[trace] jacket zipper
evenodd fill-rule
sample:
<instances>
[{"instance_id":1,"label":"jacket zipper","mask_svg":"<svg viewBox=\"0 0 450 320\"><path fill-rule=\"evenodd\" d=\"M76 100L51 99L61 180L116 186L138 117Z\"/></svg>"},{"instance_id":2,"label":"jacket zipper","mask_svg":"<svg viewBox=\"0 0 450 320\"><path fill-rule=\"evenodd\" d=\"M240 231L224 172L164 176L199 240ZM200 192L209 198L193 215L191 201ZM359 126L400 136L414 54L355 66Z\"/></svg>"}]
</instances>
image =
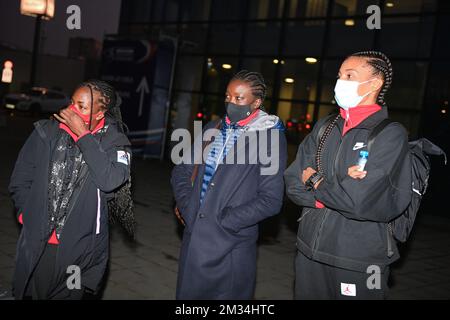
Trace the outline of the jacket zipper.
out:
<instances>
[{"instance_id":1,"label":"jacket zipper","mask_svg":"<svg viewBox=\"0 0 450 320\"><path fill-rule=\"evenodd\" d=\"M339 157L341 150L343 137L341 135L339 141L339 146L334 159L332 168L331 173L332 171L332 176L336 175L335 174L335 169L337 166L338 157Z\"/></svg>"},{"instance_id":2,"label":"jacket zipper","mask_svg":"<svg viewBox=\"0 0 450 320\"><path fill-rule=\"evenodd\" d=\"M320 243L320 235L323 228L324 223L329 213L329 209L325 207L325 212L315 238L313 246L313 251L316 251ZM336 153L331 170L331 176L334 176L335 172L336 163L341 150L342 142L342 136L340 136L339 143L338 151Z\"/></svg>"},{"instance_id":3,"label":"jacket zipper","mask_svg":"<svg viewBox=\"0 0 450 320\"><path fill-rule=\"evenodd\" d=\"M297 218L297 222L301 222L307 215L315 209L312 208L308 208L307 212L306 210L305 213L300 216L298 220Z\"/></svg>"},{"instance_id":4,"label":"jacket zipper","mask_svg":"<svg viewBox=\"0 0 450 320\"><path fill-rule=\"evenodd\" d=\"M329 209L327 208L325 208L325 210L321 223L317 232L316 235L313 245L313 252L316 251L320 242L320 235L323 228L324 223L329 213Z\"/></svg>"},{"instance_id":5,"label":"jacket zipper","mask_svg":"<svg viewBox=\"0 0 450 320\"><path fill-rule=\"evenodd\" d=\"M390 258L394 255L394 251L392 249L392 239L391 235L393 235L393 232L391 223L388 223L387 226L387 254L388 258Z\"/></svg>"}]
</instances>

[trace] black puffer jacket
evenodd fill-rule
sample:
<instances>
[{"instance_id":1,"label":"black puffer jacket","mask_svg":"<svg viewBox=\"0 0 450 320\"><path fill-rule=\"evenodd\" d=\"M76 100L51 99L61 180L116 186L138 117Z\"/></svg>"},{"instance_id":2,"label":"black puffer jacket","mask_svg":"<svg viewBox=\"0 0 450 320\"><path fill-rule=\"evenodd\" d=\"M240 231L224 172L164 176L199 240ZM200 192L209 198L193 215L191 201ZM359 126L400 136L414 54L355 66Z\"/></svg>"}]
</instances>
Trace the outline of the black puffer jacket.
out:
<instances>
[{"instance_id":1,"label":"black puffer jacket","mask_svg":"<svg viewBox=\"0 0 450 320\"><path fill-rule=\"evenodd\" d=\"M339 119L327 140L322 155L322 163L325 173L325 178L316 190L308 192L300 178L303 170L308 167L317 168L315 160L319 130L327 118L319 121L311 132L304 140L299 147L296 159L285 172L286 191L289 198L304 209L298 223L297 248L304 254L314 260L334 266L357 271L366 272L368 266L377 264L382 270L400 257L387 224L403 212L411 201L411 163L406 130L399 123L392 123L379 133L371 149L366 166L367 176L361 180L348 177L348 168L357 164L360 150L367 150L368 133L383 119L387 118L387 110L384 108L370 116L342 137L343 119ZM316 199L324 204L325 208L320 209L315 207Z\"/></svg>"}]
</instances>

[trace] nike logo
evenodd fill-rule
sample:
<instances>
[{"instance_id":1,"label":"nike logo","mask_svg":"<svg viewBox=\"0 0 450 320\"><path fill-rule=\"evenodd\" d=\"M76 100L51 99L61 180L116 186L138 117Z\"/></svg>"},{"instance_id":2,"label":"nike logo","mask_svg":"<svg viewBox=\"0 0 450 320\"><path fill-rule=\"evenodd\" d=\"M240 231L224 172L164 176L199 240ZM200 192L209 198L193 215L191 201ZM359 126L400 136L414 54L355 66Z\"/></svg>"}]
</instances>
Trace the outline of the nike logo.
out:
<instances>
[{"instance_id":1,"label":"nike logo","mask_svg":"<svg viewBox=\"0 0 450 320\"><path fill-rule=\"evenodd\" d=\"M358 142L354 145L353 150L356 150L366 147L363 142Z\"/></svg>"}]
</instances>

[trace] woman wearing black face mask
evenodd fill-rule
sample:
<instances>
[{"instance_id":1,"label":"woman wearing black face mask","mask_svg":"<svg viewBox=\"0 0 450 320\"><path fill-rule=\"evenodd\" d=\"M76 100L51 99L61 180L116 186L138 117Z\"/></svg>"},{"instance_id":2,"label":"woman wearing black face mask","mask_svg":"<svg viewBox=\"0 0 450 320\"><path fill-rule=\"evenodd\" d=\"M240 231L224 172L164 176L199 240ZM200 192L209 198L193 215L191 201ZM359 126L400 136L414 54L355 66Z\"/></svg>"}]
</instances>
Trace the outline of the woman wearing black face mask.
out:
<instances>
[{"instance_id":1,"label":"woman wearing black face mask","mask_svg":"<svg viewBox=\"0 0 450 320\"><path fill-rule=\"evenodd\" d=\"M264 219L278 213L282 204L284 188L283 176L286 160L286 144L283 124L277 116L269 115L260 109L265 96L266 87L263 78L259 73L243 70L234 76L228 85L225 99L226 115L223 120L208 125L206 129L214 127L219 129L205 152L207 157L202 165L184 164L176 166L173 171L171 180L177 204L185 223L185 227L180 257L177 290L177 299L252 299L254 292L256 273L256 243L258 236L258 223ZM258 157L254 163L246 156L244 162L233 161L251 153L252 148L259 154L270 155L271 163L263 165ZM275 169L270 172L263 172L270 164ZM248 139L253 134L258 140ZM266 140L266 144L258 142Z\"/></svg>"}]
</instances>

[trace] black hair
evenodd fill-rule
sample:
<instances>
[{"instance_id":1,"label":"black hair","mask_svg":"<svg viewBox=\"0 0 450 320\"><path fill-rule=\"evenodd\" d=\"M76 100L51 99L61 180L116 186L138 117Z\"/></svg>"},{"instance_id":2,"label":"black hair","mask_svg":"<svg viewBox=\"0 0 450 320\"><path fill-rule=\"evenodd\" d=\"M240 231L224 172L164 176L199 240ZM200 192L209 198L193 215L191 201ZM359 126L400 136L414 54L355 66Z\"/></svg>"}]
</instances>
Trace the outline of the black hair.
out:
<instances>
[{"instance_id":1,"label":"black hair","mask_svg":"<svg viewBox=\"0 0 450 320\"><path fill-rule=\"evenodd\" d=\"M253 72L246 70L241 70L233 76L230 82L235 80L239 80L249 84L251 89L252 94L257 98L261 99L261 104L262 104L266 96L267 87L264 80L263 75L258 72Z\"/></svg>"},{"instance_id":2,"label":"black hair","mask_svg":"<svg viewBox=\"0 0 450 320\"><path fill-rule=\"evenodd\" d=\"M91 93L91 101L93 104L93 96L92 92L96 91L100 93L99 101L98 102L102 104L103 108L106 109L106 115L112 117L117 122L119 130L123 133L128 130L128 128L123 121L121 116L120 105L122 101L119 94L117 94L114 88L109 84L107 82L95 79L90 79L80 84L77 88L86 87L90 89ZM91 119L93 110L91 105Z\"/></svg>"},{"instance_id":3,"label":"black hair","mask_svg":"<svg viewBox=\"0 0 450 320\"><path fill-rule=\"evenodd\" d=\"M384 100L384 96L390 87L392 83L393 74L393 70L392 65L389 59L384 53L376 51L361 51L363 52L358 52L351 55L348 57L358 57L366 59L367 64L371 66L373 70L373 75L381 75L383 79L383 86L377 98L377 102L386 108L386 104Z\"/></svg>"},{"instance_id":4,"label":"black hair","mask_svg":"<svg viewBox=\"0 0 450 320\"><path fill-rule=\"evenodd\" d=\"M339 114L326 126L325 130L320 138L318 146L315 157L317 169L320 173L324 174L324 169L323 171L321 160L321 156L323 149L325 143L328 137L331 133L337 122L340 118L340 114Z\"/></svg>"},{"instance_id":5,"label":"black hair","mask_svg":"<svg viewBox=\"0 0 450 320\"><path fill-rule=\"evenodd\" d=\"M135 231L136 223L134 213L134 205L131 194L131 174L126 183L114 191L114 198L108 201L108 206L109 220L111 224L119 223L133 240L135 239ZM104 81L93 79L80 84L77 88L88 87L91 92L91 120L92 122L93 102L93 91L96 91L100 94L99 101L106 110L105 115L113 118L116 122L119 130L123 133L128 129L124 123L123 123L120 109L121 99L112 86Z\"/></svg>"}]
</instances>

